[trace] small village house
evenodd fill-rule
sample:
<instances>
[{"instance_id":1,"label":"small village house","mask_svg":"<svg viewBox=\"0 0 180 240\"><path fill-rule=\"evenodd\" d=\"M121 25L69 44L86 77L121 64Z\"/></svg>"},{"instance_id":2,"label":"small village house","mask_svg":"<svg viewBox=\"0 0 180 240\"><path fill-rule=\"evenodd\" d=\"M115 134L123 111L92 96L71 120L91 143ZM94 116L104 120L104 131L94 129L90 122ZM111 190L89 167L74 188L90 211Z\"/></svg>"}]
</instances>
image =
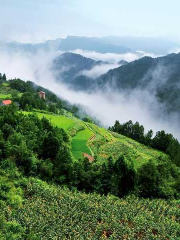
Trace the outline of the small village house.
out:
<instances>
[{"instance_id":1,"label":"small village house","mask_svg":"<svg viewBox=\"0 0 180 240\"><path fill-rule=\"evenodd\" d=\"M7 106L12 104L12 101L10 100L4 100L1 102L1 106Z\"/></svg>"},{"instance_id":2,"label":"small village house","mask_svg":"<svg viewBox=\"0 0 180 240\"><path fill-rule=\"evenodd\" d=\"M39 94L39 97L45 100L45 92L41 91L37 94Z\"/></svg>"}]
</instances>

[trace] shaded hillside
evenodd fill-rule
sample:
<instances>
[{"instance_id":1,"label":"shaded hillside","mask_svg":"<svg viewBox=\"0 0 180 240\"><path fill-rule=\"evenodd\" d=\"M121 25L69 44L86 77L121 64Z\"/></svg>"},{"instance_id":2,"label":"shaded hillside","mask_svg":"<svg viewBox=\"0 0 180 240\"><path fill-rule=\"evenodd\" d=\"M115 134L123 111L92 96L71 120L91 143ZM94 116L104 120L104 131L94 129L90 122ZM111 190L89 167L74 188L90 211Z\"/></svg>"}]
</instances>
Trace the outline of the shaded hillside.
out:
<instances>
[{"instance_id":1,"label":"shaded hillside","mask_svg":"<svg viewBox=\"0 0 180 240\"><path fill-rule=\"evenodd\" d=\"M83 75L83 71L91 70L92 68L96 66L100 66L102 64L107 64L109 63L104 63L101 61L96 61L89 58L84 57L78 54L70 53L71 52L67 52L55 58L52 64L52 71L55 72L56 78L59 81L67 83L72 83L75 87L77 84L73 83L74 79L80 77L78 76Z\"/></svg>"},{"instance_id":2,"label":"shaded hillside","mask_svg":"<svg viewBox=\"0 0 180 240\"><path fill-rule=\"evenodd\" d=\"M129 91L136 90L147 91L157 98L159 102L164 104L167 111L174 112L178 112L180 108L180 97L179 93L180 89L180 54L171 54L167 56L154 59L149 57L146 57L110 71L106 74L100 77L96 83L98 88L105 88L106 85L119 91L123 91L127 90Z\"/></svg>"}]
</instances>

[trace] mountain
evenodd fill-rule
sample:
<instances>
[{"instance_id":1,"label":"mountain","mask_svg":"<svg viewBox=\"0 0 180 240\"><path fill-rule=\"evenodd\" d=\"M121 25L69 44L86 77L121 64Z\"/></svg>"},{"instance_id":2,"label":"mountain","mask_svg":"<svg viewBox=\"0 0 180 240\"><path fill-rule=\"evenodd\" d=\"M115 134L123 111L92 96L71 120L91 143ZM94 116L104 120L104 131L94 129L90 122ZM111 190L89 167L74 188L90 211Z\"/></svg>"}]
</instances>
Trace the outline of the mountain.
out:
<instances>
[{"instance_id":1,"label":"mountain","mask_svg":"<svg viewBox=\"0 0 180 240\"><path fill-rule=\"evenodd\" d=\"M93 51L103 53L113 53L122 54L131 52L131 53L135 52L135 51L127 47L122 46L118 46L108 43L99 42L96 38L81 37L73 36L68 36L67 38L63 39L59 38L55 40L49 40L43 43L32 44L30 43L25 44L16 42L0 42L0 50L7 49L5 50L12 51L19 51L32 52L36 52L40 50L49 51L51 50L56 51L63 51L65 52L80 49L88 51Z\"/></svg>"},{"instance_id":2,"label":"mountain","mask_svg":"<svg viewBox=\"0 0 180 240\"><path fill-rule=\"evenodd\" d=\"M123 65L129 64L128 63L128 62L124 60L121 60L117 63L122 66Z\"/></svg>"},{"instance_id":3,"label":"mountain","mask_svg":"<svg viewBox=\"0 0 180 240\"><path fill-rule=\"evenodd\" d=\"M97 90L103 91L110 90L118 92L129 93L136 91L146 92L154 97L158 102L162 104L164 111L169 113L172 112L179 114L180 106L180 54L171 54L164 57L155 58L147 57L132 62L111 70L97 78L93 79L86 76L80 76L75 77L73 81L73 85L74 89L80 89L86 91L91 91L93 92Z\"/></svg>"},{"instance_id":4,"label":"mountain","mask_svg":"<svg viewBox=\"0 0 180 240\"><path fill-rule=\"evenodd\" d=\"M33 44L29 43L7 42L0 42L0 50L7 49L5 50L14 51L36 52L40 50L47 51L71 51L75 50L80 49L87 51L93 51L103 53L114 53L121 54L130 53L134 53L137 51L143 51L147 53L152 53L156 55L165 55L176 50L180 48L180 44L165 39L148 37L122 37L108 36L99 38L95 37L85 37L73 36L69 36L65 38L58 38L54 40L49 40L45 42Z\"/></svg>"},{"instance_id":5,"label":"mountain","mask_svg":"<svg viewBox=\"0 0 180 240\"><path fill-rule=\"evenodd\" d=\"M90 51L94 51L102 53L115 53L122 54L130 52L135 52L131 49L123 46L118 46L108 43L103 43L98 41L94 38L83 37L73 36L68 36L66 39L62 39L59 46L59 50L66 51L74 50L79 49Z\"/></svg>"},{"instance_id":6,"label":"mountain","mask_svg":"<svg viewBox=\"0 0 180 240\"><path fill-rule=\"evenodd\" d=\"M89 58L84 57L78 54L70 53L71 52L67 52L61 55L60 55L54 59L51 69L53 73L54 73L57 80L58 81L64 82L70 85L74 85L72 86L77 89L81 89L81 85L85 86L83 85L85 84L88 88L89 80L91 80L87 75L86 77L86 72L90 71L91 70L95 67L100 67L103 65L109 65L111 66L108 62L96 61Z\"/></svg>"},{"instance_id":7,"label":"mountain","mask_svg":"<svg viewBox=\"0 0 180 240\"><path fill-rule=\"evenodd\" d=\"M157 55L166 55L175 50L180 48L180 44L177 43L166 39L149 37L133 37L129 36L125 37L105 36L107 37L104 37L97 39L99 42L106 44L111 44L117 46L121 46L121 45L135 50L136 51L143 51L149 53L153 53Z\"/></svg>"},{"instance_id":8,"label":"mountain","mask_svg":"<svg viewBox=\"0 0 180 240\"><path fill-rule=\"evenodd\" d=\"M150 57L145 57L141 59L135 61L128 64L112 70L98 78L94 84L95 84L97 88L101 89L108 85L108 89L110 87L119 91L128 91L128 92L136 90L146 91L154 95L158 101L164 104L165 109L169 112L175 112L179 113L180 107L180 54L171 54L164 57L160 57L155 59Z\"/></svg>"}]
</instances>

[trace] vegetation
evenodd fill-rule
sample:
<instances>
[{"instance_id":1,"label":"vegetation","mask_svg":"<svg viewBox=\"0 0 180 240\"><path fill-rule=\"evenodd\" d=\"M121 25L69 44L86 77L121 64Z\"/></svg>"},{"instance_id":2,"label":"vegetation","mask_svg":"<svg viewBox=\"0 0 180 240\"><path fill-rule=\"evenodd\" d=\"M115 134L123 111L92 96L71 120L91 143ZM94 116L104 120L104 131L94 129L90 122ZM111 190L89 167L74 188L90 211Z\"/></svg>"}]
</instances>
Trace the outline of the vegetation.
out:
<instances>
[{"instance_id":1,"label":"vegetation","mask_svg":"<svg viewBox=\"0 0 180 240\"><path fill-rule=\"evenodd\" d=\"M9 81L3 79L1 88L11 93L11 98L20 103L19 109L15 104L0 107L0 239L33 239L134 239L178 239L180 232L180 214L179 210L180 200L180 171L178 160L172 157L172 153L176 156L178 141L164 132L159 132L152 139L152 131L145 135L143 126L129 122L123 125L117 122L109 131L92 123L93 121L86 116L83 121L76 118L72 112L77 113L77 106L70 106L47 90L47 100L40 99L37 94L40 89L30 82L24 83L19 79ZM91 161L83 156L83 152L92 157ZM71 112L67 111L69 107Z\"/></svg>"},{"instance_id":2,"label":"vegetation","mask_svg":"<svg viewBox=\"0 0 180 240\"><path fill-rule=\"evenodd\" d=\"M164 130L160 131L159 130L153 138L153 131L151 130L146 134L145 135L144 128L144 127L137 122L134 125L132 121L127 122L123 124L120 124L117 120L114 125L110 130L121 134L131 138L135 140L148 146L150 146L166 153L171 157L172 162L173 162L178 166L180 166L180 145L177 139L174 138L172 134L166 134Z\"/></svg>"},{"instance_id":3,"label":"vegetation","mask_svg":"<svg viewBox=\"0 0 180 240\"><path fill-rule=\"evenodd\" d=\"M173 201L167 202L159 199L155 200L140 199L133 196L123 199L119 199L109 195L107 197L94 194L85 194L76 192L72 192L66 189L50 185L37 179L30 179L26 181L25 191L25 200L16 209L1 205L1 218L0 235L1 239L59 239L147 239L178 239L180 234L179 221L180 213L179 206L179 202ZM6 220L2 217L6 215Z\"/></svg>"}]
</instances>

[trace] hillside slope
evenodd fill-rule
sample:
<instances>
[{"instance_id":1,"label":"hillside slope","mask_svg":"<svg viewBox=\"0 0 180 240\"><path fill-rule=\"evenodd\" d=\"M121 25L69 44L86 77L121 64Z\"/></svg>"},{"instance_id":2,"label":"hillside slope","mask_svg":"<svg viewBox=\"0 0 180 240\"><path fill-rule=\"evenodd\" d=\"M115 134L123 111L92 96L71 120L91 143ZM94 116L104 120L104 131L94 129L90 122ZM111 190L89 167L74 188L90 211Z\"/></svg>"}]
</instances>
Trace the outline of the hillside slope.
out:
<instances>
[{"instance_id":1,"label":"hillside slope","mask_svg":"<svg viewBox=\"0 0 180 240\"><path fill-rule=\"evenodd\" d=\"M58 239L121 239L178 239L180 234L179 226L179 218L180 214L179 203L175 201L154 200L142 199L131 197L120 199L113 196L101 196L97 194L87 194L75 192L71 192L70 190L50 185L37 179L26 179L27 183L24 202L16 208L9 207L8 205L0 205L1 215L0 236L1 240L10 239L18 240L23 239L42 239L46 240L51 239L53 240Z\"/></svg>"},{"instance_id":2,"label":"hillside slope","mask_svg":"<svg viewBox=\"0 0 180 240\"><path fill-rule=\"evenodd\" d=\"M161 161L161 159L168 159L167 155L159 151L146 146L135 141L131 139L116 133L111 132L94 124L90 123L86 123L79 119L78 119L71 114L66 112L66 115L59 115L47 113L43 113L35 111L39 118L45 117L50 120L53 125L64 129L71 135L72 139L72 153L75 159L83 158L84 154L88 157L92 157L97 156L97 160L102 163L107 160L111 155L114 159L118 158L120 154L126 155L133 158L135 167L137 168L151 159L153 159Z\"/></svg>"}]
</instances>

